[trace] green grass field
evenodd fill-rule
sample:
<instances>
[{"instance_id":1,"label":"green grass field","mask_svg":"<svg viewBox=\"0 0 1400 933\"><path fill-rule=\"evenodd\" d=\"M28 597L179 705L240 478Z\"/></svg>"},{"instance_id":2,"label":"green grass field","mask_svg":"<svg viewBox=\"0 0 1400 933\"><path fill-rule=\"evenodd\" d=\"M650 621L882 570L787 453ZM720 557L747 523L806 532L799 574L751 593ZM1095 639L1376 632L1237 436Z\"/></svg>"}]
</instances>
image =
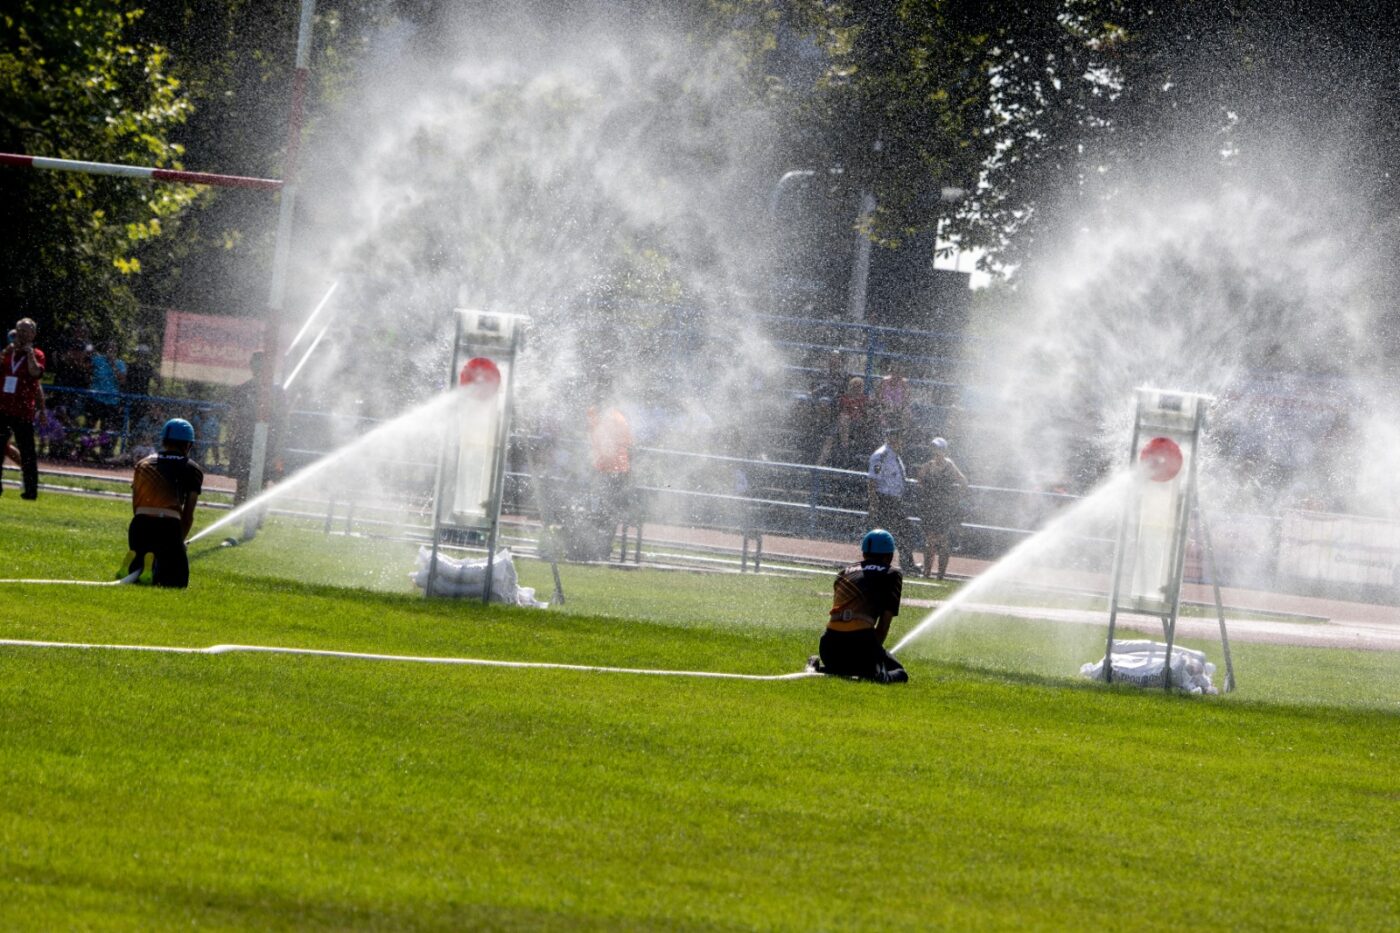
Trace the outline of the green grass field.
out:
<instances>
[{"instance_id":1,"label":"green grass field","mask_svg":"<svg viewBox=\"0 0 1400 933\"><path fill-rule=\"evenodd\" d=\"M994 619L933 634L906 654L913 682L891 689L824 678L750 682L263 655L190 655L0 647L0 929L168 928L737 929L1047 928L1394 929L1400 905L1400 656L1237 644L1240 693L1198 700L1081 683L1058 664L1042 627ZM566 607L540 611L421 600L407 586L412 548L273 524L256 541L231 550L196 544L190 590L5 585L0 638L158 645L263 644L375 652L757 673L794 671L814 649L826 605L823 580L565 567ZM7 490L0 502L5 577L108 579L125 549L123 504L49 495L29 504ZM522 582L550 593L548 566L521 562ZM1101 630L1082 626L1084 642L1078 661L1102 652ZM896 637L920 621L914 611L898 619Z\"/></svg>"}]
</instances>

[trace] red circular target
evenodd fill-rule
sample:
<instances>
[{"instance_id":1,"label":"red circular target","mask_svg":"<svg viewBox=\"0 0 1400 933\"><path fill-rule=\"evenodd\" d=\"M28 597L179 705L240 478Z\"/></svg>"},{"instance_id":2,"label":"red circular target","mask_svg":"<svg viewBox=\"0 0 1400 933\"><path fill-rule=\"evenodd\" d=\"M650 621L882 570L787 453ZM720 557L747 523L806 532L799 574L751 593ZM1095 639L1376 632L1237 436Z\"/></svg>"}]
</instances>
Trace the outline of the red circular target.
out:
<instances>
[{"instance_id":1,"label":"red circular target","mask_svg":"<svg viewBox=\"0 0 1400 933\"><path fill-rule=\"evenodd\" d=\"M497 365L490 358L478 357L470 360L462 367L459 377L459 384L470 389L473 393L482 397L488 397L498 391L501 381L501 374Z\"/></svg>"},{"instance_id":2,"label":"red circular target","mask_svg":"<svg viewBox=\"0 0 1400 933\"><path fill-rule=\"evenodd\" d=\"M1183 456L1179 445L1169 438L1160 436L1151 439L1142 448L1139 457L1140 462L1147 471L1149 478L1155 482L1168 482L1177 476L1183 464Z\"/></svg>"}]
</instances>

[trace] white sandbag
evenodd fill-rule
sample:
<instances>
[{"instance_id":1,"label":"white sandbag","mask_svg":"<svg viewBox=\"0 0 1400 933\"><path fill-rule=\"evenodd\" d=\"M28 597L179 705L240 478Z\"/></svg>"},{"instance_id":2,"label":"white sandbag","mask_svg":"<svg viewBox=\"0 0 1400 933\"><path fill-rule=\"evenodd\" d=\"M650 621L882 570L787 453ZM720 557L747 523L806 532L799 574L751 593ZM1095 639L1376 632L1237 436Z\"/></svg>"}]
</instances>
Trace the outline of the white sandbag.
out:
<instances>
[{"instance_id":1,"label":"white sandbag","mask_svg":"<svg viewBox=\"0 0 1400 933\"><path fill-rule=\"evenodd\" d=\"M432 595L456 598L481 598L485 582L487 559L455 559L440 551L437 556L437 571L433 581ZM491 601L533 608L547 608L548 604L534 600L534 589L518 587L518 577L509 548L497 552L492 563ZM431 548L421 547L416 561L417 569L410 577L419 589L426 589L432 557Z\"/></svg>"},{"instance_id":2,"label":"white sandbag","mask_svg":"<svg viewBox=\"0 0 1400 933\"><path fill-rule=\"evenodd\" d=\"M1112 654L1112 676L1115 683L1127 683L1142 687L1163 687L1167 645L1146 640L1114 640ZM1219 691L1211 682L1217 667L1207 660L1203 652L1174 645L1172 649L1171 682L1174 687L1193 694L1215 694ZM1081 666L1081 674L1091 679L1104 680L1104 660Z\"/></svg>"}]
</instances>

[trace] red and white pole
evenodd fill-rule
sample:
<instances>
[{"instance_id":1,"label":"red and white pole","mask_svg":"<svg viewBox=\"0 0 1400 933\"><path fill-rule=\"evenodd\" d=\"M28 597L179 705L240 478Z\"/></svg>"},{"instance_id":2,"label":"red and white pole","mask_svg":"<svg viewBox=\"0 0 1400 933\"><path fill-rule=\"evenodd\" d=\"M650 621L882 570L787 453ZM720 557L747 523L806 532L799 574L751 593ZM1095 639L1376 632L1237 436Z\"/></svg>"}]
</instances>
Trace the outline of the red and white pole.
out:
<instances>
[{"instance_id":1,"label":"red and white pole","mask_svg":"<svg viewBox=\"0 0 1400 933\"><path fill-rule=\"evenodd\" d=\"M306 90L309 79L309 65L315 4L315 0L302 0L297 40L287 143L267 315L264 328L263 361L259 376L257 420L254 427L247 494L249 498L256 496L262 488L266 472L269 427L273 414L273 392L281 362L280 337L297 186L296 171L301 140Z\"/></svg>"},{"instance_id":2,"label":"red and white pole","mask_svg":"<svg viewBox=\"0 0 1400 933\"><path fill-rule=\"evenodd\" d=\"M0 165L14 167L76 172L86 174L111 176L221 187L276 190L283 188L283 182L276 179L199 172L64 159L8 153L0 153Z\"/></svg>"}]
</instances>

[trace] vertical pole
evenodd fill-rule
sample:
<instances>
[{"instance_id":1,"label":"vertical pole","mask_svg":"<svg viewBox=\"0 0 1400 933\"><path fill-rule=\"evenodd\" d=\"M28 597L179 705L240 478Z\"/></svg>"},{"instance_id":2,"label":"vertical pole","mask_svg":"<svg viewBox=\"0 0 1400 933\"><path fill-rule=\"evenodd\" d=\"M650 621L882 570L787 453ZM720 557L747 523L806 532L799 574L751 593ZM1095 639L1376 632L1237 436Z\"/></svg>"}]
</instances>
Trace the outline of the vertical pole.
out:
<instances>
[{"instance_id":1,"label":"vertical pole","mask_svg":"<svg viewBox=\"0 0 1400 933\"><path fill-rule=\"evenodd\" d=\"M541 474L537 473L533 452L533 439L526 442L525 449L526 467L530 477L531 488L540 520L540 542L543 543L549 534L551 524L550 519L555 509L546 504L546 496ZM550 604L563 605L565 600L558 568L558 554L559 540L550 540L550 551L549 558L554 584L554 589ZM537 544L537 557L540 548Z\"/></svg>"},{"instance_id":2,"label":"vertical pole","mask_svg":"<svg viewBox=\"0 0 1400 933\"><path fill-rule=\"evenodd\" d=\"M848 297L848 314L852 320L861 322L865 321L872 245L870 238L864 231L877 206L874 194L864 190L861 197L858 221L859 228L856 233L856 248Z\"/></svg>"},{"instance_id":3,"label":"vertical pole","mask_svg":"<svg viewBox=\"0 0 1400 933\"><path fill-rule=\"evenodd\" d=\"M263 337L264 365L259 376L257 418L254 426L250 464L248 498L255 498L262 488L268 451L269 428L273 415L273 391L281 358L278 349L297 188L296 178L297 162L301 141L305 96L309 75L309 59L316 0L301 0L287 142L269 298Z\"/></svg>"}]
</instances>

